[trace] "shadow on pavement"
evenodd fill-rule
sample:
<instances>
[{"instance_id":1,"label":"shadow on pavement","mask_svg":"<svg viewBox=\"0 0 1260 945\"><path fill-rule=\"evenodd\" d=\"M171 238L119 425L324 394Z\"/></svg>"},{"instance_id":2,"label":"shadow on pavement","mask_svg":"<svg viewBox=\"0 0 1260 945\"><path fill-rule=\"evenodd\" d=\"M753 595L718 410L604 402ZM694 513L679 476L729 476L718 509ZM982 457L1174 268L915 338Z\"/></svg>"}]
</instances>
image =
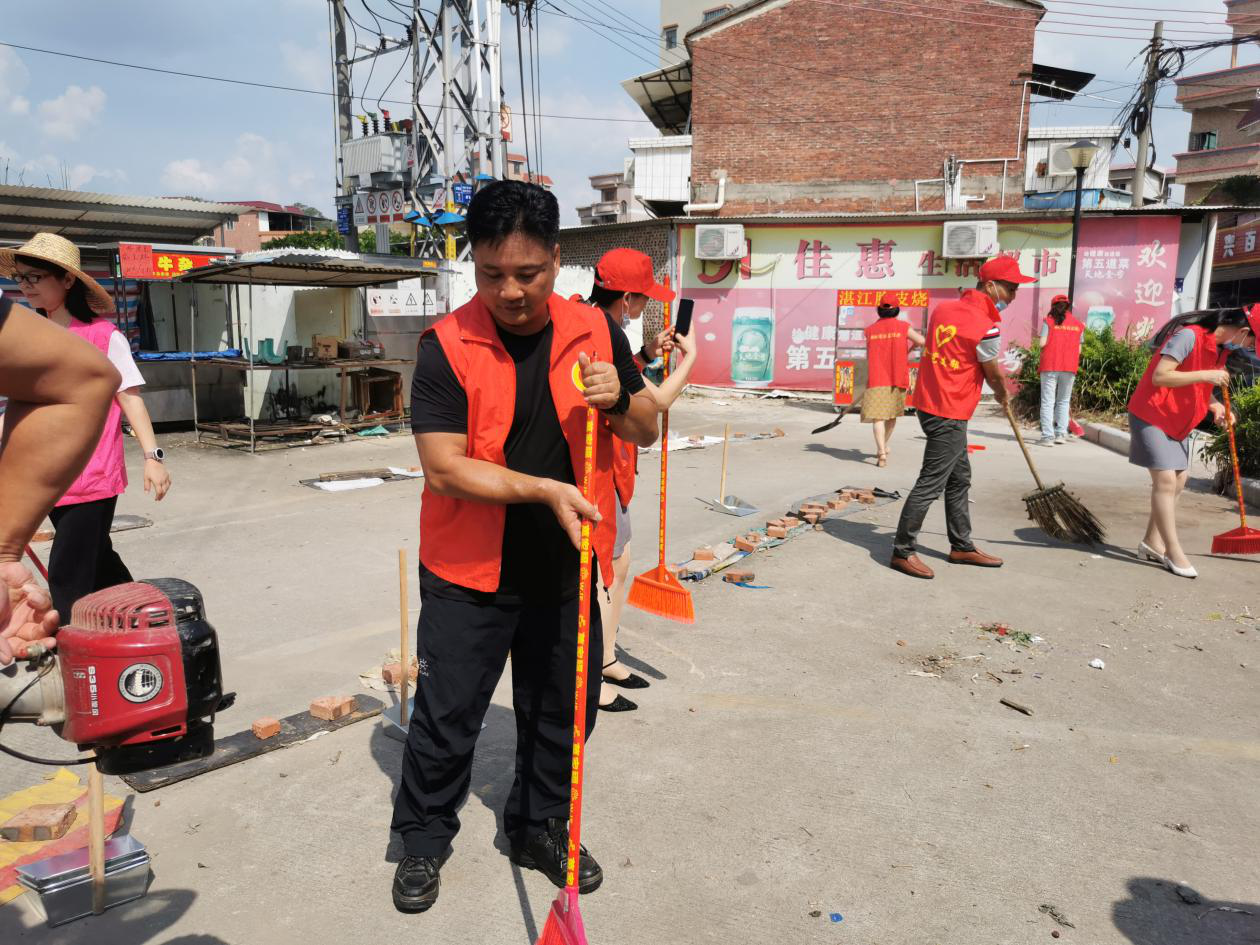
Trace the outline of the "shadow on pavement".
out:
<instances>
[{"instance_id":1,"label":"shadow on pavement","mask_svg":"<svg viewBox=\"0 0 1260 945\"><path fill-rule=\"evenodd\" d=\"M15 902L0 911L0 942L37 941L46 945L71 945L82 942L94 945L213 945L229 945L224 940L212 934L191 934L167 939L163 933L186 914L197 897L197 893L187 889L167 889L149 893L142 899L113 908L100 916L84 918L52 930L42 923L27 928L18 917L19 909L25 909ZM28 892L23 897L34 895Z\"/></svg>"},{"instance_id":2,"label":"shadow on pavement","mask_svg":"<svg viewBox=\"0 0 1260 945\"><path fill-rule=\"evenodd\" d=\"M875 458L873 451L869 452L853 448L839 448L826 446L820 443L810 442L804 447L806 451L820 453L836 459L844 460L861 463L874 466Z\"/></svg>"},{"instance_id":3,"label":"shadow on pavement","mask_svg":"<svg viewBox=\"0 0 1260 945\"><path fill-rule=\"evenodd\" d=\"M1132 945L1252 945L1260 941L1260 904L1211 899L1193 888L1168 880L1160 880L1148 877L1133 877L1127 884L1128 898L1113 903L1112 915L1115 926Z\"/></svg>"}]
</instances>

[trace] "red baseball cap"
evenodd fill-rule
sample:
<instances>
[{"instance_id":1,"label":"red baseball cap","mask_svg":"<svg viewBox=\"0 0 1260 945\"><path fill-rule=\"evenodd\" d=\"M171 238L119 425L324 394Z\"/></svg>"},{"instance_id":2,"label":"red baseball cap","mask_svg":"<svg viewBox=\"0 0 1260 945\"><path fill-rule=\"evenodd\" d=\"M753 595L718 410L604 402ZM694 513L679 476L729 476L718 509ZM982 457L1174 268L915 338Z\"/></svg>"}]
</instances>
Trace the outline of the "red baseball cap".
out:
<instances>
[{"instance_id":1,"label":"red baseball cap","mask_svg":"<svg viewBox=\"0 0 1260 945\"><path fill-rule=\"evenodd\" d=\"M999 281L1017 284L1024 284L1036 282L1036 278L1028 276L1020 272L1017 261L1007 256L1000 255L988 260L980 267L979 278L981 282L994 281Z\"/></svg>"},{"instance_id":2,"label":"red baseball cap","mask_svg":"<svg viewBox=\"0 0 1260 945\"><path fill-rule=\"evenodd\" d=\"M658 301L665 302L675 299L675 293L665 286L655 281L652 260L644 253L628 248L616 248L605 253L596 266L594 282L596 286L614 291L629 292L645 295Z\"/></svg>"},{"instance_id":3,"label":"red baseball cap","mask_svg":"<svg viewBox=\"0 0 1260 945\"><path fill-rule=\"evenodd\" d=\"M1068 302L1070 307L1070 300L1067 295L1061 294L1056 294L1051 300L1052 305L1059 302Z\"/></svg>"},{"instance_id":4,"label":"red baseball cap","mask_svg":"<svg viewBox=\"0 0 1260 945\"><path fill-rule=\"evenodd\" d=\"M900 307L900 301L898 292L886 291L879 297L878 306Z\"/></svg>"}]
</instances>

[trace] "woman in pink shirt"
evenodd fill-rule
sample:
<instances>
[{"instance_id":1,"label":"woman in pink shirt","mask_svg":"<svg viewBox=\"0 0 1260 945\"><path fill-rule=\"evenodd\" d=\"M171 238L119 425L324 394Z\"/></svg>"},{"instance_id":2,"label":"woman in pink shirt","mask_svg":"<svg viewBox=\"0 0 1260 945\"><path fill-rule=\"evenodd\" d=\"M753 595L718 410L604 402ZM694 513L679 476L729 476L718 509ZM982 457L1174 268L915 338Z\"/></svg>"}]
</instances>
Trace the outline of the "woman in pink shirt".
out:
<instances>
[{"instance_id":1,"label":"woman in pink shirt","mask_svg":"<svg viewBox=\"0 0 1260 945\"><path fill-rule=\"evenodd\" d=\"M41 232L18 249L0 251L0 274L16 281L29 304L48 319L97 346L120 373L121 380L98 443L85 469L48 514L56 531L49 562L49 587L55 608L68 623L74 602L89 593L133 579L112 545L110 531L117 499L127 486L121 419L124 415L137 436L145 455L144 486L160 502L171 485L139 388L145 383L133 359L128 341L104 315L115 314L114 300L99 284L81 270L78 248L60 236Z\"/></svg>"}]
</instances>

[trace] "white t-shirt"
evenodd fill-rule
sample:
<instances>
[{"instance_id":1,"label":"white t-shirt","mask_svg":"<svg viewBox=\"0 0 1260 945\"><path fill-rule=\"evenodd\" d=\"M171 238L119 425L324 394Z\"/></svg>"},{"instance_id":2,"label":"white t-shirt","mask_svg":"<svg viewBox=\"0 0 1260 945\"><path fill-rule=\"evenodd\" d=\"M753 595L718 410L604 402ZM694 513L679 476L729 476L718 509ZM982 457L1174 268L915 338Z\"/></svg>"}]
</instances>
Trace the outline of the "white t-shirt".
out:
<instances>
[{"instance_id":1,"label":"white t-shirt","mask_svg":"<svg viewBox=\"0 0 1260 945\"><path fill-rule=\"evenodd\" d=\"M118 391L123 391L144 385L145 381L136 364L132 355L130 344L124 335L118 331L114 331L110 336L107 353L107 357L120 374L121 382Z\"/></svg>"}]
</instances>

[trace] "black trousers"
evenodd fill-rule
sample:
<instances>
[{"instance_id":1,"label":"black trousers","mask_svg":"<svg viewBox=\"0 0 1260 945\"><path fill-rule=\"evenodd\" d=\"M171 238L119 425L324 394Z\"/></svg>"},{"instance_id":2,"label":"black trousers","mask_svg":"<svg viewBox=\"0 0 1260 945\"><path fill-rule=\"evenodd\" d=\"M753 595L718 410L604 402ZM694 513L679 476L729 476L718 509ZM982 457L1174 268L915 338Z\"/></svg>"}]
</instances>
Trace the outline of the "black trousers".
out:
<instances>
[{"instance_id":1,"label":"black trousers","mask_svg":"<svg viewBox=\"0 0 1260 945\"><path fill-rule=\"evenodd\" d=\"M904 558L915 554L918 536L929 508L944 491L947 533L953 551L972 551L970 513L968 500L971 481L971 470L967 448L967 421L940 417L919 411L918 418L927 440L920 474L903 507L894 541L893 556Z\"/></svg>"},{"instance_id":2,"label":"black trousers","mask_svg":"<svg viewBox=\"0 0 1260 945\"><path fill-rule=\"evenodd\" d=\"M402 835L407 856L441 856L459 830L458 810L469 790L474 750L482 722L510 652L517 737L514 780L504 811L504 829L513 843L520 843L549 818L568 819L576 674L577 600L546 606L494 606L422 595L417 650L420 670L391 827ZM593 597L587 654L596 667L603 648L599 608ZM588 737L596 722L599 688L597 670L586 699Z\"/></svg>"},{"instance_id":3,"label":"black trousers","mask_svg":"<svg viewBox=\"0 0 1260 945\"><path fill-rule=\"evenodd\" d=\"M70 622L73 604L92 592L134 580L131 574L113 547L109 534L118 497L52 508L49 517L56 531L48 563L49 587L54 605L64 624Z\"/></svg>"}]
</instances>

